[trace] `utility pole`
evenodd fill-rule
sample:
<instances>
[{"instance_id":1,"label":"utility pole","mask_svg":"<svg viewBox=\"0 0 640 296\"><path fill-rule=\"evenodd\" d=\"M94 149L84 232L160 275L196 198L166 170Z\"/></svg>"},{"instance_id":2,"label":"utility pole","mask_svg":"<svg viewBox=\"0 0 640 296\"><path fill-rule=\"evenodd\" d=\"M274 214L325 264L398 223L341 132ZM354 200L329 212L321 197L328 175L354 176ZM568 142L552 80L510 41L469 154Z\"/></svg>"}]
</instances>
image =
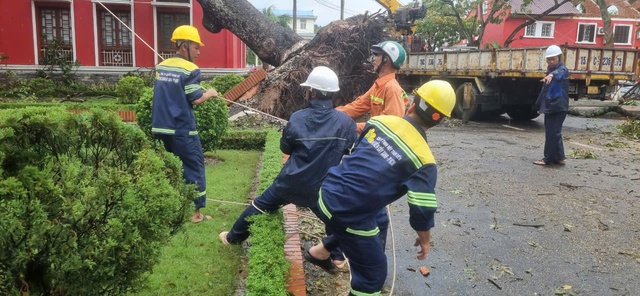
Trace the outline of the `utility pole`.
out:
<instances>
[{"instance_id":1,"label":"utility pole","mask_svg":"<svg viewBox=\"0 0 640 296\"><path fill-rule=\"evenodd\" d=\"M340 16L340 20L344 20L344 7L345 1L343 0L341 0Z\"/></svg>"},{"instance_id":2,"label":"utility pole","mask_svg":"<svg viewBox=\"0 0 640 296\"><path fill-rule=\"evenodd\" d=\"M297 32L297 0L293 0L293 17L292 21L293 29L294 32Z\"/></svg>"}]
</instances>

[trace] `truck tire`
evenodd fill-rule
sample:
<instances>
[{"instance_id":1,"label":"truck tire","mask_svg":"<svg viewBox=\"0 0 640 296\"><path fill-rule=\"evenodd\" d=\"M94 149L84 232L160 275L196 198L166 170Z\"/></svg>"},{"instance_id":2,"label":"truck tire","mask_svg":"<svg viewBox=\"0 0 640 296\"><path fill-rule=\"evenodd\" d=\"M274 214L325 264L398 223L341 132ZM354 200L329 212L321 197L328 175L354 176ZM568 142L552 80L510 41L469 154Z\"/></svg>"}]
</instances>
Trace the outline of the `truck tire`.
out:
<instances>
[{"instance_id":1,"label":"truck tire","mask_svg":"<svg viewBox=\"0 0 640 296\"><path fill-rule=\"evenodd\" d=\"M463 108L464 90L465 85L464 83L457 87L456 92L456 104L453 110L453 117L460 119L465 119L463 118L464 112ZM475 115L478 109L478 105L474 103L468 111L467 120L474 119L474 115ZM472 89L473 95L477 95L479 92L475 84Z\"/></svg>"},{"instance_id":2,"label":"truck tire","mask_svg":"<svg viewBox=\"0 0 640 296\"><path fill-rule=\"evenodd\" d=\"M539 116L538 112L533 109L533 104L519 104L517 105L511 105L505 106L506 112L513 120L530 120L535 118Z\"/></svg>"}]
</instances>

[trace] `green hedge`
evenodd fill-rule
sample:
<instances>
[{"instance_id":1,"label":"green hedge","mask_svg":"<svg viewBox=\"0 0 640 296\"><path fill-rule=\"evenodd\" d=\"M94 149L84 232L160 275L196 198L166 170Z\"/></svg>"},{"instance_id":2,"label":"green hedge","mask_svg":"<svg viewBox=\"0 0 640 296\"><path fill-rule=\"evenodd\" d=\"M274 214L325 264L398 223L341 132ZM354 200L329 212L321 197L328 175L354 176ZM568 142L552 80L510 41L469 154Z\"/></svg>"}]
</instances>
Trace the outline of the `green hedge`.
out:
<instances>
[{"instance_id":1,"label":"green hedge","mask_svg":"<svg viewBox=\"0 0 640 296\"><path fill-rule=\"evenodd\" d=\"M246 150L260 150L264 149L267 131L263 130L235 130L229 129L225 134L218 148L221 149Z\"/></svg>"},{"instance_id":2,"label":"green hedge","mask_svg":"<svg viewBox=\"0 0 640 296\"><path fill-rule=\"evenodd\" d=\"M99 108L99 109L115 111L120 110L135 110L135 105L129 104L100 103L64 102L65 103L52 102L13 102L9 103L0 103L0 109L18 109L30 107L39 107L58 108L62 108L66 110L85 110L91 108Z\"/></svg>"},{"instance_id":3,"label":"green hedge","mask_svg":"<svg viewBox=\"0 0 640 296\"><path fill-rule=\"evenodd\" d=\"M191 204L196 195L195 188L185 184L181 175L181 162L171 154L162 151L156 152L141 131L135 126L121 122L117 115L98 110L77 115L66 112L63 108L26 108L0 111L0 295L19 295L22 289L33 295L122 295L135 289L157 261L170 236L179 229L190 214Z\"/></svg>"},{"instance_id":4,"label":"green hedge","mask_svg":"<svg viewBox=\"0 0 640 296\"><path fill-rule=\"evenodd\" d=\"M280 295L286 296L286 280L289 268L289 262L285 259L284 247L285 237L284 233L282 211L268 215L256 215L250 218L253 222L250 227L252 244L249 250L249 272L246 282L246 296L272 295L276 296ZM272 130L267 133L265 149L263 156L263 166L261 171L258 192L262 192L270 186L282 167L282 154L279 148L280 133Z\"/></svg>"}]
</instances>

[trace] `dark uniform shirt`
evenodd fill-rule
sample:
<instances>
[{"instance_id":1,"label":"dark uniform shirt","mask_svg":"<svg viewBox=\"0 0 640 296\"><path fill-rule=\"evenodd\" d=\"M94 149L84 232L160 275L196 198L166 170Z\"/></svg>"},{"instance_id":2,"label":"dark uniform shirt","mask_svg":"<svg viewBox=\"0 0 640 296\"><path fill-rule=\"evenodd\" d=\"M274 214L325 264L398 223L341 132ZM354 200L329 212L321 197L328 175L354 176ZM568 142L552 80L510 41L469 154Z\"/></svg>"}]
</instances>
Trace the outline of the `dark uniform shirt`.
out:
<instances>
[{"instance_id":1,"label":"dark uniform shirt","mask_svg":"<svg viewBox=\"0 0 640 296\"><path fill-rule=\"evenodd\" d=\"M156 77L154 87L154 99L152 109L152 133L158 134L179 135L193 135L197 134L195 115L193 111L192 101L202 97L203 93L202 89L200 85L201 76L199 68L193 63L178 55L165 60L156 66Z\"/></svg>"},{"instance_id":2,"label":"dark uniform shirt","mask_svg":"<svg viewBox=\"0 0 640 296\"><path fill-rule=\"evenodd\" d=\"M338 164L345 153L351 148L357 137L356 123L347 115L334 109L330 100L311 100L309 108L298 111L292 114L288 123L283 132L280 145L281 152L291 155L281 170L273 185L275 189L274 193L291 200L295 205L308 207L313 206L317 203L318 193L321 183L329 168Z\"/></svg>"},{"instance_id":3,"label":"dark uniform shirt","mask_svg":"<svg viewBox=\"0 0 640 296\"><path fill-rule=\"evenodd\" d=\"M377 214L386 206L406 194L410 210L410 224L415 231L426 231L434 226L434 214L437 208L435 190L437 170L434 158L427 144L424 130L410 118L386 115L371 118L367 123L351 154L343 159L340 165L330 169L323 183L319 200L320 209L326 216L337 224L345 226L347 232L364 236L373 236L379 231L376 221Z\"/></svg>"}]
</instances>

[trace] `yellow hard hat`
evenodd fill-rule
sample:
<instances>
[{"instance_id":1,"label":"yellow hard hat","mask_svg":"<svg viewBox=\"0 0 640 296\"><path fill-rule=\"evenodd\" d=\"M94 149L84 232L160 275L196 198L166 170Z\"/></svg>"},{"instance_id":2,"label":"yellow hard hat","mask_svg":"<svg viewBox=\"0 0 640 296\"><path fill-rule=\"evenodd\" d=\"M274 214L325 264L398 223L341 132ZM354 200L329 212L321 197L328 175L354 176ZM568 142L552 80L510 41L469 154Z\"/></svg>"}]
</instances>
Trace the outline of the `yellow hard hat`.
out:
<instances>
[{"instance_id":1,"label":"yellow hard hat","mask_svg":"<svg viewBox=\"0 0 640 296\"><path fill-rule=\"evenodd\" d=\"M197 43L201 46L205 46L204 45L201 41L197 28L194 27L189 25L184 25L177 27L173 32L171 40L171 41L175 43L179 40L187 40L192 41Z\"/></svg>"},{"instance_id":2,"label":"yellow hard hat","mask_svg":"<svg viewBox=\"0 0 640 296\"><path fill-rule=\"evenodd\" d=\"M450 84L443 80L431 80L412 92L421 99L419 100L415 99L416 105L416 113L424 119L433 120L439 122L439 115L435 114L432 109L447 117L451 117L451 112L455 106L456 100L455 92Z\"/></svg>"}]
</instances>

